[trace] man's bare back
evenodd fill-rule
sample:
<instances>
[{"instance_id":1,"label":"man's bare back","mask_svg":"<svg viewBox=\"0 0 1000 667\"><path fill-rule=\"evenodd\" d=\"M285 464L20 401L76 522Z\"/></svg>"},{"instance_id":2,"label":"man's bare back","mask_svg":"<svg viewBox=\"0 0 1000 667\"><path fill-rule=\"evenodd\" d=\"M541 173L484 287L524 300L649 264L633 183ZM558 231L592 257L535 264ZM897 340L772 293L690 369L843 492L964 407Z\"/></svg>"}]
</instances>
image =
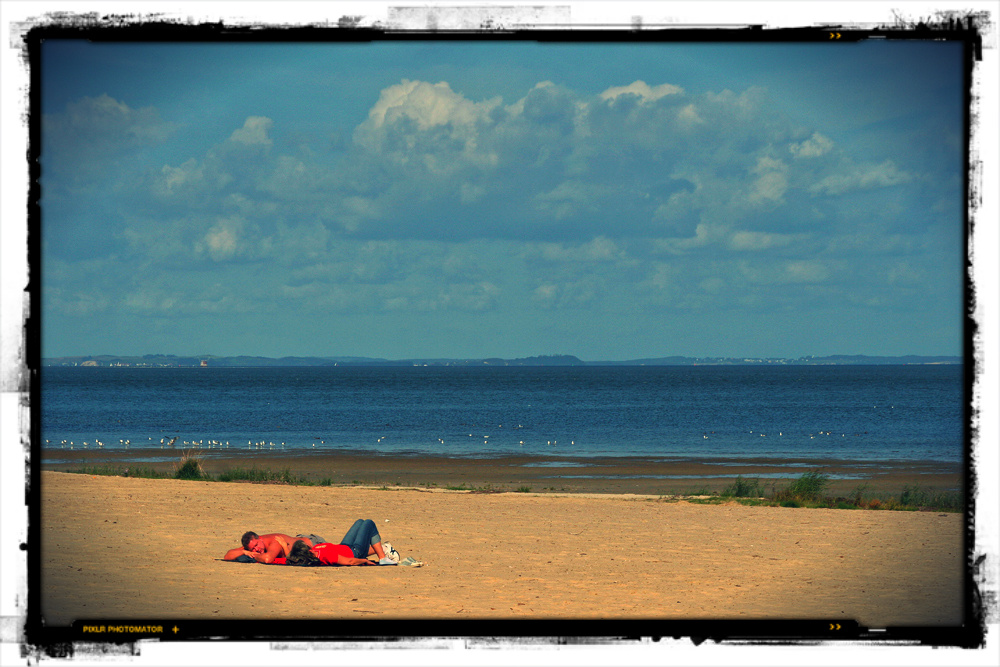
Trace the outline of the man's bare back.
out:
<instances>
[{"instance_id":1,"label":"man's bare back","mask_svg":"<svg viewBox=\"0 0 1000 667\"><path fill-rule=\"evenodd\" d=\"M277 558L286 558L296 540L302 540L310 546L315 546L309 538L303 537L292 537L286 534L272 533L250 538L246 549L240 548L230 550L223 559L232 560L242 555L246 555L261 563L271 563Z\"/></svg>"}]
</instances>

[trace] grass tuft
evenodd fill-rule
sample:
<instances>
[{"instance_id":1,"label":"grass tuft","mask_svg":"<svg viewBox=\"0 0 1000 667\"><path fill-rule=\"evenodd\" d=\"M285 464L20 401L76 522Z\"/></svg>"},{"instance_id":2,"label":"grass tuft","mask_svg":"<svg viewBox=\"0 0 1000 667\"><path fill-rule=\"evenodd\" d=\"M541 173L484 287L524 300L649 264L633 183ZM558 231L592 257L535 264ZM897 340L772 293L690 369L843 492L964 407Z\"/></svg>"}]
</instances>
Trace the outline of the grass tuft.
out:
<instances>
[{"instance_id":1,"label":"grass tuft","mask_svg":"<svg viewBox=\"0 0 1000 667\"><path fill-rule=\"evenodd\" d=\"M798 479L793 482L790 486L777 493L776 498L780 500L810 500L814 501L820 499L829 483L829 477L818 471L811 471L804 474Z\"/></svg>"},{"instance_id":2,"label":"grass tuft","mask_svg":"<svg viewBox=\"0 0 1000 667\"><path fill-rule=\"evenodd\" d=\"M751 497L758 498L765 496L765 488L761 486L759 478L751 479L745 479L741 476L737 476L736 480L722 491L721 495L724 497Z\"/></svg>"},{"instance_id":3,"label":"grass tuft","mask_svg":"<svg viewBox=\"0 0 1000 667\"><path fill-rule=\"evenodd\" d=\"M200 458L189 451L185 451L182 455L180 462L174 476L177 479L190 480L200 480L209 479L203 468Z\"/></svg>"},{"instance_id":4,"label":"grass tuft","mask_svg":"<svg viewBox=\"0 0 1000 667\"><path fill-rule=\"evenodd\" d=\"M225 482L240 481L256 483L278 483L293 484L297 481L292 477L290 470L287 468L280 472L276 472L269 469L264 469L253 466L251 467L238 467L229 469L223 472L218 476L218 480Z\"/></svg>"}]
</instances>

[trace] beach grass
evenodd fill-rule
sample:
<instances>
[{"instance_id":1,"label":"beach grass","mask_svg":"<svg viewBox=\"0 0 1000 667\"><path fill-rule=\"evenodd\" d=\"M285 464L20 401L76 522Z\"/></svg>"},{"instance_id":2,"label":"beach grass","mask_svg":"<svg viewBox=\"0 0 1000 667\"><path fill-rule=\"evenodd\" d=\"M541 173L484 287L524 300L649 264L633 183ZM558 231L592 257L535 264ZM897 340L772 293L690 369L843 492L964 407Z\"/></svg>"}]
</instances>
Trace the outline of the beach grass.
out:
<instances>
[{"instance_id":1,"label":"beach grass","mask_svg":"<svg viewBox=\"0 0 1000 667\"><path fill-rule=\"evenodd\" d=\"M961 491L946 491L926 489L915 486L907 486L897 494L875 492L867 483L860 484L849 497L833 497L824 494L829 482L829 477L817 471L811 471L792 481L787 487L779 489L774 484L770 488L760 484L759 479L745 479L739 476L721 492L710 492L692 493L692 502L709 503L738 502L745 505L824 508L855 510L859 509L878 510L960 512L965 509L965 497Z\"/></svg>"},{"instance_id":2,"label":"beach grass","mask_svg":"<svg viewBox=\"0 0 1000 667\"><path fill-rule=\"evenodd\" d=\"M829 484L829 476L817 471L811 471L804 474L796 480L791 483L787 488L777 492L777 499L781 501L804 501L815 500L821 498L825 489Z\"/></svg>"},{"instance_id":3,"label":"beach grass","mask_svg":"<svg viewBox=\"0 0 1000 667\"><path fill-rule=\"evenodd\" d=\"M741 476L737 476L736 480L721 492L722 497L762 497L765 493L765 489L761 484L759 478L749 479L745 479Z\"/></svg>"},{"instance_id":4,"label":"beach grass","mask_svg":"<svg viewBox=\"0 0 1000 667\"><path fill-rule=\"evenodd\" d=\"M117 465L105 464L99 466L85 467L70 471L77 474L83 474L105 476L116 476L155 479L165 479L171 477L169 474L158 471L151 467L138 465Z\"/></svg>"},{"instance_id":5,"label":"beach grass","mask_svg":"<svg viewBox=\"0 0 1000 667\"><path fill-rule=\"evenodd\" d=\"M965 510L965 497L962 491L944 491L908 485L898 494L879 492L866 483L859 484L848 497L825 496L830 477L818 471L809 471L782 488L774 484L764 485L759 478L737 477L720 492L706 487L668 495L671 501L682 499L698 503L738 502L745 505L827 508L850 510L880 510L960 512ZM80 474L161 479L172 478L205 481L257 483L331 487L339 485L329 476L316 481L294 476L288 467L278 471L254 466L229 468L214 477L203 469L200 458L184 453L173 474L160 472L148 466L126 465L103 465L67 471ZM465 483L441 487L435 482L425 482L420 485L428 488L437 487L445 490L476 493L501 493L511 490L489 484L477 487ZM531 486L519 486L511 491L518 493L530 493ZM353 480L350 485L358 486L367 484L359 480ZM390 490L390 485L380 484L380 488Z\"/></svg>"},{"instance_id":6,"label":"beach grass","mask_svg":"<svg viewBox=\"0 0 1000 667\"><path fill-rule=\"evenodd\" d=\"M291 484L302 483L305 479L296 480L288 467L278 472L256 466L246 467L240 467L231 468L219 474L218 481L225 482L238 481L256 483L278 483Z\"/></svg>"},{"instance_id":7,"label":"beach grass","mask_svg":"<svg viewBox=\"0 0 1000 667\"><path fill-rule=\"evenodd\" d=\"M202 465L201 458L188 450L183 453L174 475L175 479L194 480L202 480L208 477Z\"/></svg>"}]
</instances>

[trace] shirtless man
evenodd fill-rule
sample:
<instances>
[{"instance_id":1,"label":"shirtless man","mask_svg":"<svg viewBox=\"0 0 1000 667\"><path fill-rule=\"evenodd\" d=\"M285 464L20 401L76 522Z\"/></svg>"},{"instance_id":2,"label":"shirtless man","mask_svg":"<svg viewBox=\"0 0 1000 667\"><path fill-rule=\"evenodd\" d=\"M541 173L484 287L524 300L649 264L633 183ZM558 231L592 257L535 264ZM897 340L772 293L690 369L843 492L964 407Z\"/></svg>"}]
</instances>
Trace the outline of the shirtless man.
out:
<instances>
[{"instance_id":1,"label":"shirtless man","mask_svg":"<svg viewBox=\"0 0 1000 667\"><path fill-rule=\"evenodd\" d=\"M273 562L275 558L287 558L293 544L298 540L304 540L310 547L314 546L314 542L310 537L314 538L317 536L304 536L292 537L288 535L276 533L259 535L252 531L248 531L241 538L242 547L229 550L224 557L224 560L233 560L244 555L248 556L258 562L268 564Z\"/></svg>"},{"instance_id":2,"label":"shirtless man","mask_svg":"<svg viewBox=\"0 0 1000 667\"><path fill-rule=\"evenodd\" d=\"M370 556L377 556L380 561L387 559L399 563L399 553L388 543L383 544L376 525L371 519L357 519L338 545L332 545L316 534L291 536L285 534L273 533L261 536L252 531L247 532L241 537L242 548L230 549L223 560L247 562L271 563L280 558L287 559L292 552L296 541L302 541L307 550L322 544L322 554L326 559L320 558L319 552L312 555L324 564L353 565L370 565L376 563L366 558ZM335 547L347 547L346 551Z\"/></svg>"}]
</instances>

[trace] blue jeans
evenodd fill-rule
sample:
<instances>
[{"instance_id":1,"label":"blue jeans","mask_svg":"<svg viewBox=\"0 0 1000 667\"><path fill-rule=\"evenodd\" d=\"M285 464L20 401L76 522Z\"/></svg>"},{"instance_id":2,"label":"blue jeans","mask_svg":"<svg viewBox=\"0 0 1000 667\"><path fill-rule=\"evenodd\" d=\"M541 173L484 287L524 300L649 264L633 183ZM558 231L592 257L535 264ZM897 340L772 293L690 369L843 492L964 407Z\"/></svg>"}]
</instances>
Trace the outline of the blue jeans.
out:
<instances>
[{"instance_id":1,"label":"blue jeans","mask_svg":"<svg viewBox=\"0 0 1000 667\"><path fill-rule=\"evenodd\" d=\"M350 546L355 558L367 558L371 546L381 541L377 528L374 522L370 519L356 521L345 535L340 544Z\"/></svg>"}]
</instances>

